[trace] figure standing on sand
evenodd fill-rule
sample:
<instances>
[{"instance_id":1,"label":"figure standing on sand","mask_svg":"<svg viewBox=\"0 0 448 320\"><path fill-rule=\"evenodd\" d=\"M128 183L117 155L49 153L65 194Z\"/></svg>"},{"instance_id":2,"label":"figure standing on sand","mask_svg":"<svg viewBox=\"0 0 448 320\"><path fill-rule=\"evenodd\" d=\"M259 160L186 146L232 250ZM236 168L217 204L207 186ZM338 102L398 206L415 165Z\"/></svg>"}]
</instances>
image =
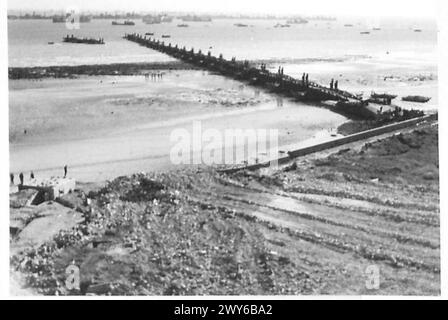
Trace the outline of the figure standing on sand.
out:
<instances>
[{"instance_id":1,"label":"figure standing on sand","mask_svg":"<svg viewBox=\"0 0 448 320\"><path fill-rule=\"evenodd\" d=\"M35 178L33 170L32 172L31 170L30 177L31 180Z\"/></svg>"},{"instance_id":2,"label":"figure standing on sand","mask_svg":"<svg viewBox=\"0 0 448 320\"><path fill-rule=\"evenodd\" d=\"M24 183L24 177L23 173L20 173L19 176L20 181L20 185L23 185Z\"/></svg>"},{"instance_id":3,"label":"figure standing on sand","mask_svg":"<svg viewBox=\"0 0 448 320\"><path fill-rule=\"evenodd\" d=\"M330 89L333 90L334 84L334 79L331 79L330 85Z\"/></svg>"},{"instance_id":4,"label":"figure standing on sand","mask_svg":"<svg viewBox=\"0 0 448 320\"><path fill-rule=\"evenodd\" d=\"M68 169L67 165L65 165L64 168L64 178L66 178Z\"/></svg>"},{"instance_id":5,"label":"figure standing on sand","mask_svg":"<svg viewBox=\"0 0 448 320\"><path fill-rule=\"evenodd\" d=\"M337 90L338 90L338 80L336 80L334 84L334 89Z\"/></svg>"},{"instance_id":6,"label":"figure standing on sand","mask_svg":"<svg viewBox=\"0 0 448 320\"><path fill-rule=\"evenodd\" d=\"M10 184L13 185L14 185L14 174L12 173L10 173Z\"/></svg>"}]
</instances>

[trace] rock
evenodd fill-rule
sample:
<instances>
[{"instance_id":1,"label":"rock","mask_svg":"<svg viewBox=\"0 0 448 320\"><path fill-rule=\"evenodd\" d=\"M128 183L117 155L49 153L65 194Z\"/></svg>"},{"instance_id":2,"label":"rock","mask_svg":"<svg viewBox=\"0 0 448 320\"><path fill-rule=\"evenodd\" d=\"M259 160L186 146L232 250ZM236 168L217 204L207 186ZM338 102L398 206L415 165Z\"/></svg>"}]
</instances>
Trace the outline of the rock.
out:
<instances>
[{"instance_id":1,"label":"rock","mask_svg":"<svg viewBox=\"0 0 448 320\"><path fill-rule=\"evenodd\" d=\"M38 217L29 222L18 235L16 240L13 246L21 247L26 246L37 247L50 240L62 230L69 230L82 221L82 214L62 206L56 203L54 203L43 206L34 207L39 213Z\"/></svg>"},{"instance_id":2,"label":"rock","mask_svg":"<svg viewBox=\"0 0 448 320\"><path fill-rule=\"evenodd\" d=\"M33 202L34 198L38 195L38 190L28 189L26 190L22 190L12 194L10 194L10 207L13 208L21 208L29 205Z\"/></svg>"},{"instance_id":3,"label":"rock","mask_svg":"<svg viewBox=\"0 0 448 320\"><path fill-rule=\"evenodd\" d=\"M104 283L102 284L93 284L88 286L86 293L86 295L93 295L91 294L100 295L104 295L108 294L111 290L111 285L108 283Z\"/></svg>"},{"instance_id":4,"label":"rock","mask_svg":"<svg viewBox=\"0 0 448 320\"><path fill-rule=\"evenodd\" d=\"M425 173L424 172L423 179L426 180L436 180L437 178L437 174L433 173L435 172L429 171Z\"/></svg>"}]
</instances>

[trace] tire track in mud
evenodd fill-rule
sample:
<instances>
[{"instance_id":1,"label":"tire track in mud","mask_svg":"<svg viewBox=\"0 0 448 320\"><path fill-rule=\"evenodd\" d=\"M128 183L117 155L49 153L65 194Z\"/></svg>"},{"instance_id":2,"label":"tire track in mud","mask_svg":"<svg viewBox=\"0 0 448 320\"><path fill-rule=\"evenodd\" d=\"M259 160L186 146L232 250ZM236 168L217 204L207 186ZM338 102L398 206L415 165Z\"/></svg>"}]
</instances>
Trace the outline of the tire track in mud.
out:
<instances>
[{"instance_id":1,"label":"tire track in mud","mask_svg":"<svg viewBox=\"0 0 448 320\"><path fill-rule=\"evenodd\" d=\"M372 197L354 193L350 193L345 191L329 191L321 189L312 188L306 187L308 188L298 187L293 187L285 188L284 191L289 192L309 194L322 195L335 197L340 198L352 199L359 200L368 201L372 203L391 207L396 208L417 209L423 211L430 211L430 212L439 210L438 206L430 205L421 205L420 203L412 202L405 202L393 201L389 199L384 200L374 196Z\"/></svg>"},{"instance_id":2,"label":"tire track in mud","mask_svg":"<svg viewBox=\"0 0 448 320\"><path fill-rule=\"evenodd\" d=\"M263 193L271 195L278 195L283 197L318 205L323 205L319 201L308 198L304 195L315 196L320 196L327 197L333 200L341 201L346 200L353 200L363 202L370 205L381 206L381 209L371 210L359 206L353 207L349 207L335 203L326 202L324 206L345 210L355 211L372 217L380 217L390 221L399 223L403 222L427 225L433 227L439 227L440 223L440 218L433 213L439 209L435 210L429 209L426 207L418 212L412 211L408 211L405 213L397 213L398 209L396 207L385 204L380 205L380 204L367 200L348 197L338 197L331 195L320 193L299 193L305 196L299 197L289 192L264 189L246 186L239 183L218 178L218 181L224 184L246 191L250 191L259 193ZM413 204L409 204L412 209L416 209Z\"/></svg>"},{"instance_id":3,"label":"tire track in mud","mask_svg":"<svg viewBox=\"0 0 448 320\"><path fill-rule=\"evenodd\" d=\"M255 201L244 199L240 199L232 197L226 195L222 198L226 200L241 202L253 206L267 208L275 211L279 211L284 213L302 218L308 220L315 221L331 225L364 232L377 235L381 237L391 238L396 240L401 243L408 244L414 244L433 249L437 249L441 246L428 240L406 236L402 234L396 233L382 232L378 230L371 229L358 225L340 222L330 219L323 217L317 216L313 214L280 208L275 206L267 205L258 203Z\"/></svg>"},{"instance_id":4,"label":"tire track in mud","mask_svg":"<svg viewBox=\"0 0 448 320\"><path fill-rule=\"evenodd\" d=\"M430 272L436 274L440 273L440 268L438 265L427 263L421 260L405 256L392 252L384 250L372 250L367 245L361 244L353 244L330 235L310 230L312 228L304 228L300 230L294 229L282 222L280 218L275 219L267 217L261 218L253 214L229 209L227 206L222 206L204 201L204 199L191 197L190 200L193 203L210 208L218 209L221 214L225 214L231 217L238 215L248 221L256 222L270 229L281 233L285 233L293 238L297 238L316 245L325 247L334 251L342 253L350 252L370 261L383 262L395 268L413 268Z\"/></svg>"}]
</instances>

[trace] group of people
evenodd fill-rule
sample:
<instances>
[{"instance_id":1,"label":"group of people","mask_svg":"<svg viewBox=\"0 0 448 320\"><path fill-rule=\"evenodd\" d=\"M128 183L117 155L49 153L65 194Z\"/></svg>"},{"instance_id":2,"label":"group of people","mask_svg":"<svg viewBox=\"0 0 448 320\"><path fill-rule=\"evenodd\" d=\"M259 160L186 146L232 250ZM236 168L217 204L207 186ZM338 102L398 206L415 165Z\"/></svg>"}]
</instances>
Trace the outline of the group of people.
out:
<instances>
[{"instance_id":1,"label":"group of people","mask_svg":"<svg viewBox=\"0 0 448 320\"><path fill-rule=\"evenodd\" d=\"M333 90L338 90L338 80L335 81L334 79L331 79L330 85L330 89L332 90L335 89Z\"/></svg>"},{"instance_id":2,"label":"group of people","mask_svg":"<svg viewBox=\"0 0 448 320\"><path fill-rule=\"evenodd\" d=\"M24 183L24 176L22 172L19 175L20 185L23 185ZM14 181L15 177L13 173L10 173L10 181L11 185L14 185ZM30 179L33 180L35 177L33 171L31 171L30 175Z\"/></svg>"},{"instance_id":3,"label":"group of people","mask_svg":"<svg viewBox=\"0 0 448 320\"><path fill-rule=\"evenodd\" d=\"M24 184L24 175L21 171L19 174L19 184L22 185ZM13 173L10 173L10 184L13 185L14 185L14 183L15 177ZM68 177L67 176L68 171L68 167L66 164L63 169L64 169L64 178ZM34 180L35 178L34 172L32 170L30 173L30 180Z\"/></svg>"},{"instance_id":4,"label":"group of people","mask_svg":"<svg viewBox=\"0 0 448 320\"><path fill-rule=\"evenodd\" d=\"M163 79L163 73L157 72L159 73L146 73L145 75L145 79L149 79L151 76L151 80L154 81L158 79Z\"/></svg>"},{"instance_id":5,"label":"group of people","mask_svg":"<svg viewBox=\"0 0 448 320\"><path fill-rule=\"evenodd\" d=\"M303 73L302 76L302 84L307 87L309 86L309 74L305 73Z\"/></svg>"}]
</instances>

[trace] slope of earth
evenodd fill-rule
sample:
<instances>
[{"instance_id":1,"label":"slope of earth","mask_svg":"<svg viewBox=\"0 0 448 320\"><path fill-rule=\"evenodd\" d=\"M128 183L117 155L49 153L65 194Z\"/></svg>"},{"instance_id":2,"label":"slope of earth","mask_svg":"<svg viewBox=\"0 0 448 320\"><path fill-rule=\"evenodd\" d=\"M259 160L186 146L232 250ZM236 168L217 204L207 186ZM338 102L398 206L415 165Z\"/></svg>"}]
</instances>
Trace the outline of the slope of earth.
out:
<instances>
[{"instance_id":1,"label":"slope of earth","mask_svg":"<svg viewBox=\"0 0 448 320\"><path fill-rule=\"evenodd\" d=\"M229 175L206 168L193 168L158 174L137 174L116 179L101 189L88 192L88 203L77 211L84 212L84 221L72 229L61 231L50 241L38 247L15 250L11 260L12 269L24 275L27 285L42 294L184 295L355 294L440 295L440 261L437 126L432 125L363 145L361 150L345 149L329 156L301 159L280 168L254 172L241 172ZM68 290L65 284L67 267L74 263L80 270L80 290ZM365 285L372 282L372 265L378 272L379 288ZM61 203L77 202L79 191Z\"/></svg>"}]
</instances>

